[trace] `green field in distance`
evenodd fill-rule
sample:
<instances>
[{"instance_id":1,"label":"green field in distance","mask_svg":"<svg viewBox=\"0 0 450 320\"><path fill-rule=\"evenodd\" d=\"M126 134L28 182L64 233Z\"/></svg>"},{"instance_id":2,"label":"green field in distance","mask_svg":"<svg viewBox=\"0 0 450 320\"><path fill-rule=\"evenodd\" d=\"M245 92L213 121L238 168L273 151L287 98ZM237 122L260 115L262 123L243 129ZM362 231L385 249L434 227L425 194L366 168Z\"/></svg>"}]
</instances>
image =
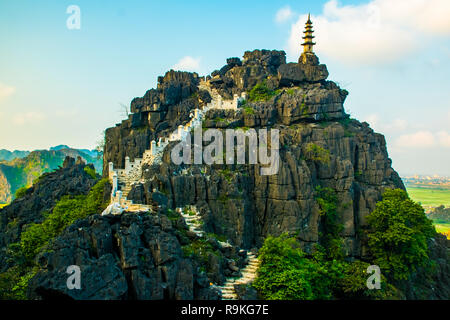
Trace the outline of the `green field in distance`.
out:
<instances>
[{"instance_id":1,"label":"green field in distance","mask_svg":"<svg viewBox=\"0 0 450 320\"><path fill-rule=\"evenodd\" d=\"M407 191L410 196L414 201L419 202L425 207L437 207L441 205L448 207L450 207L450 189L431 188L421 187L407 187Z\"/></svg>"}]
</instances>

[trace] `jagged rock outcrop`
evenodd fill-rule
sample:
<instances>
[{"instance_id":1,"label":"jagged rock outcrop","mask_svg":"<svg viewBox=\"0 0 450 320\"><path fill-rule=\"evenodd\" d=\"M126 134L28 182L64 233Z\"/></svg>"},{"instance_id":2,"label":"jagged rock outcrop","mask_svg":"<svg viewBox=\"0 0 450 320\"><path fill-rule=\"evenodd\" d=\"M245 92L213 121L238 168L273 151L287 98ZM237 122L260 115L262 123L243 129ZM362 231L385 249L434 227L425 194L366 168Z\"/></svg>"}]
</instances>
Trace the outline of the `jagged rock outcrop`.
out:
<instances>
[{"instance_id":1,"label":"jagged rock outcrop","mask_svg":"<svg viewBox=\"0 0 450 320\"><path fill-rule=\"evenodd\" d=\"M298 63L289 63L281 66L278 70L278 76L280 85L285 86L295 86L305 82L312 82L312 83L321 81L326 80L328 76L328 72L326 66L322 64L319 64L319 60L317 56L313 54L307 54L303 53L300 57Z\"/></svg>"},{"instance_id":2,"label":"jagged rock outcrop","mask_svg":"<svg viewBox=\"0 0 450 320\"><path fill-rule=\"evenodd\" d=\"M158 78L158 85L157 89L150 89L143 97L133 99L130 108L132 112L127 119L118 124L114 127L106 130L105 138L104 159L114 162L117 167L124 167L124 156L129 156L132 162L136 158L141 157L145 150L149 148L150 142L160 136L164 136L175 130L179 125L188 122L191 111L211 101L211 98L207 91L199 91L197 86L200 80L196 73L180 72L171 70L167 72L165 76ZM103 168L107 171L108 162L104 161Z\"/></svg>"},{"instance_id":3,"label":"jagged rock outcrop","mask_svg":"<svg viewBox=\"0 0 450 320\"><path fill-rule=\"evenodd\" d=\"M227 60L227 65L211 73L211 86L217 89L220 94L226 99L231 99L234 94L251 90L257 84L265 80L270 88L274 88L278 86L277 72L278 68L286 63L285 51L267 50L245 51L243 62L238 58L232 58Z\"/></svg>"},{"instance_id":4,"label":"jagged rock outcrop","mask_svg":"<svg viewBox=\"0 0 450 320\"><path fill-rule=\"evenodd\" d=\"M209 286L209 281L204 273L198 273L192 260L183 258L181 247L171 222L165 215L154 216L147 214L126 213L120 216L102 216L96 215L79 221L67 229L64 234L56 239L49 251L38 257L39 266L41 270L30 283L28 290L30 298L52 299L62 297L87 300L160 299L218 299L218 292ZM69 290L66 285L67 277L66 268L71 265L78 265L81 271L81 290Z\"/></svg>"},{"instance_id":5,"label":"jagged rock outcrop","mask_svg":"<svg viewBox=\"0 0 450 320\"><path fill-rule=\"evenodd\" d=\"M83 170L87 166L83 163L75 164L75 159L67 157L64 161L64 167L51 173L47 173L40 177L39 181L27 190L24 196L15 200L9 205L0 210L0 272L2 272L10 267L6 254L8 245L20 240L20 236L24 227L32 223L39 223L43 221L43 212L50 212L61 197L67 195L83 195L88 193L90 188L98 181ZM93 169L93 165L88 166Z\"/></svg>"}]
</instances>

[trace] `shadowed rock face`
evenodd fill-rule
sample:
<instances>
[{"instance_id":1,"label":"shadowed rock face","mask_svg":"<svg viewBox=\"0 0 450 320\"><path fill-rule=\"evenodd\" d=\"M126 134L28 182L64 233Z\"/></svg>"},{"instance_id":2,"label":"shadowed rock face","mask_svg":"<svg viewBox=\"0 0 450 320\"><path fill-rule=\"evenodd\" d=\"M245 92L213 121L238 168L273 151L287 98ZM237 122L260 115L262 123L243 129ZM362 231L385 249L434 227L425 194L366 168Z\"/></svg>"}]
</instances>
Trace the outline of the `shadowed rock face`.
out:
<instances>
[{"instance_id":1,"label":"shadowed rock face","mask_svg":"<svg viewBox=\"0 0 450 320\"><path fill-rule=\"evenodd\" d=\"M198 275L191 260L183 258L180 244L176 236L176 231L166 216L152 216L145 214L128 213L120 216L94 216L80 221L69 227L64 234L56 239L50 251L37 258L41 271L34 277L29 286L29 298L67 298L88 300L157 299L218 299L217 292L210 288L208 278L204 275ZM69 265L78 265L81 271L81 290L68 290L66 283L68 276L66 270Z\"/></svg>"}]
</instances>

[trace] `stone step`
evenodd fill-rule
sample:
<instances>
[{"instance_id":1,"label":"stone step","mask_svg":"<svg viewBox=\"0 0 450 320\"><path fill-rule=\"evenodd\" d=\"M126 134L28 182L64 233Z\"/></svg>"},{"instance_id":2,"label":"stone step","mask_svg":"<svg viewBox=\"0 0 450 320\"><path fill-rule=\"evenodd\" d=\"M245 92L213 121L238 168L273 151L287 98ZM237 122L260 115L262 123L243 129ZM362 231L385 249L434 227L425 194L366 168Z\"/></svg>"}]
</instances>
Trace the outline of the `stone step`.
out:
<instances>
[{"instance_id":1,"label":"stone step","mask_svg":"<svg viewBox=\"0 0 450 320\"><path fill-rule=\"evenodd\" d=\"M244 269L247 270L251 270L259 268L259 265L249 265Z\"/></svg>"},{"instance_id":2,"label":"stone step","mask_svg":"<svg viewBox=\"0 0 450 320\"><path fill-rule=\"evenodd\" d=\"M222 287L225 289L234 290L234 283L232 284L226 284Z\"/></svg>"},{"instance_id":3,"label":"stone step","mask_svg":"<svg viewBox=\"0 0 450 320\"><path fill-rule=\"evenodd\" d=\"M251 265L247 267L246 266L245 270L251 270L256 269L260 266L256 265Z\"/></svg>"},{"instance_id":4,"label":"stone step","mask_svg":"<svg viewBox=\"0 0 450 320\"><path fill-rule=\"evenodd\" d=\"M232 289L228 290L225 289L221 290L222 294L222 295L229 294L236 294L235 290L234 289L230 290Z\"/></svg>"}]
</instances>

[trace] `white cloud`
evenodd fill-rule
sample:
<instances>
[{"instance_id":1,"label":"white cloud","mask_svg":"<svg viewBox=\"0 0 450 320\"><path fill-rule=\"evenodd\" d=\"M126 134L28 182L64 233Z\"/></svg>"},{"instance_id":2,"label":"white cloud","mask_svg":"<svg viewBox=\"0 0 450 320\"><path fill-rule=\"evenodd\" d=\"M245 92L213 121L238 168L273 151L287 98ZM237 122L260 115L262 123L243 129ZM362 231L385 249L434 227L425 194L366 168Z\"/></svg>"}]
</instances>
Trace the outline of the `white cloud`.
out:
<instances>
[{"instance_id":1,"label":"white cloud","mask_svg":"<svg viewBox=\"0 0 450 320\"><path fill-rule=\"evenodd\" d=\"M402 119L395 119L393 122L386 124L386 130L391 131L403 131L407 128L408 124L408 123L406 120Z\"/></svg>"},{"instance_id":2,"label":"white cloud","mask_svg":"<svg viewBox=\"0 0 450 320\"><path fill-rule=\"evenodd\" d=\"M376 131L383 133L390 133L401 132L405 131L408 127L408 122L404 119L396 119L391 122L382 121L379 115L377 114L371 114L367 116L366 116L363 121L365 121L370 124L371 127Z\"/></svg>"},{"instance_id":3,"label":"white cloud","mask_svg":"<svg viewBox=\"0 0 450 320\"><path fill-rule=\"evenodd\" d=\"M198 71L200 68L200 63L201 59L199 58L194 58L190 56L186 56L181 59L173 66L170 68L179 71Z\"/></svg>"},{"instance_id":4,"label":"white cloud","mask_svg":"<svg viewBox=\"0 0 450 320\"><path fill-rule=\"evenodd\" d=\"M425 130L423 131L419 131L415 133L402 135L395 140L395 146L403 148L422 148L433 147L450 148L450 133L444 130L434 133Z\"/></svg>"},{"instance_id":5,"label":"white cloud","mask_svg":"<svg viewBox=\"0 0 450 320\"><path fill-rule=\"evenodd\" d=\"M436 134L437 136L438 141L441 146L446 147L450 147L450 135L448 132L444 131L441 131Z\"/></svg>"},{"instance_id":6,"label":"white cloud","mask_svg":"<svg viewBox=\"0 0 450 320\"><path fill-rule=\"evenodd\" d=\"M379 123L379 116L376 114L372 114L367 116L362 120L368 123L373 128L377 128Z\"/></svg>"},{"instance_id":7,"label":"white cloud","mask_svg":"<svg viewBox=\"0 0 450 320\"><path fill-rule=\"evenodd\" d=\"M287 6L278 10L275 16L275 21L278 23L282 23L286 22L293 17L294 13L289 6Z\"/></svg>"},{"instance_id":8,"label":"white cloud","mask_svg":"<svg viewBox=\"0 0 450 320\"><path fill-rule=\"evenodd\" d=\"M430 36L450 36L450 0L373 0L365 4L355 5L339 5L336 0L331 0L325 4L321 15L312 17L316 32L317 52L348 64L379 64L393 62L421 47L429 46ZM288 52L293 55L298 55L302 33L307 16L301 15L298 21L292 25L288 45Z\"/></svg>"},{"instance_id":9,"label":"white cloud","mask_svg":"<svg viewBox=\"0 0 450 320\"><path fill-rule=\"evenodd\" d=\"M5 85L1 83L0 84L0 101L10 96L15 93L16 89L14 87Z\"/></svg>"},{"instance_id":10,"label":"white cloud","mask_svg":"<svg viewBox=\"0 0 450 320\"><path fill-rule=\"evenodd\" d=\"M75 109L59 109L61 110L57 110L54 114L56 114L54 115L60 118L72 118L78 115L79 115L79 110Z\"/></svg>"},{"instance_id":11,"label":"white cloud","mask_svg":"<svg viewBox=\"0 0 450 320\"><path fill-rule=\"evenodd\" d=\"M17 125L34 124L38 122L40 122L46 118L46 117L43 113L35 112L23 112L25 113L20 113L16 114L13 118L13 123Z\"/></svg>"},{"instance_id":12,"label":"white cloud","mask_svg":"<svg viewBox=\"0 0 450 320\"><path fill-rule=\"evenodd\" d=\"M421 131L411 134L406 134L401 136L396 140L396 144L398 147L415 148L432 147L436 145L436 141L435 137L432 132L426 131Z\"/></svg>"}]
</instances>

